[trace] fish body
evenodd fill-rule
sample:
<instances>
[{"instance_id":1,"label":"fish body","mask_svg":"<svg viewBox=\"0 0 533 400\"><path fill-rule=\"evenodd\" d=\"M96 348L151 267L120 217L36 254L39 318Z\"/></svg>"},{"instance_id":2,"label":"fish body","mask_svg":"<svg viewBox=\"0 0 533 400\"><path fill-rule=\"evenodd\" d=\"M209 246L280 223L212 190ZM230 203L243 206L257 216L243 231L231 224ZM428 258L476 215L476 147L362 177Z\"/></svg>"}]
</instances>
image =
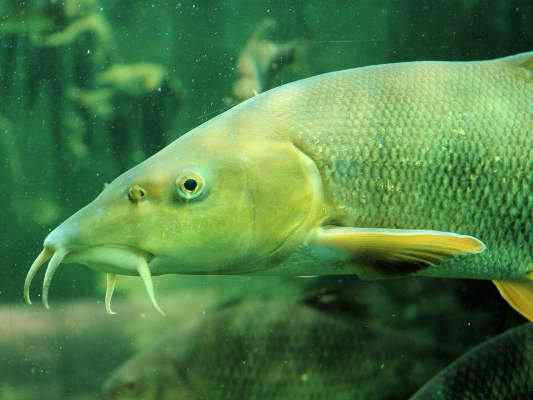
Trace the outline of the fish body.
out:
<instances>
[{"instance_id":1,"label":"fish body","mask_svg":"<svg viewBox=\"0 0 533 400\"><path fill-rule=\"evenodd\" d=\"M419 343L410 336L402 332L393 334L393 340L382 340L390 331L385 332L374 325L362 324L355 320L324 314L296 302L276 298L266 301L247 298L237 304L208 312L197 321L189 321L173 328L154 346L136 354L113 372L104 385L103 398L107 400L148 399L265 399L391 399L404 398L416 388L424 375L416 372L406 377L405 371L421 370L421 358L395 356L399 346L414 349L424 358L424 365L440 365L430 343ZM384 388L377 384L387 382Z\"/></svg>"},{"instance_id":2,"label":"fish body","mask_svg":"<svg viewBox=\"0 0 533 400\"><path fill-rule=\"evenodd\" d=\"M510 330L477 346L454 362L426 384L413 396L410 400L453 400L457 399L472 400L527 400L533 398L533 324L529 323Z\"/></svg>"},{"instance_id":3,"label":"fish body","mask_svg":"<svg viewBox=\"0 0 533 400\"><path fill-rule=\"evenodd\" d=\"M103 399L235 399L400 399L423 400L529 400L533 383L533 323L519 326L487 341L469 351L445 368L445 359L457 357L464 347L461 343L470 335L464 331L453 331L445 342L438 339L439 324L425 327L426 336L415 334L424 323L409 323L409 328L395 329L385 315L367 319L359 312L372 304L371 296L366 296L354 303L331 304L331 297L338 298L339 285L321 282L316 296L305 289L300 300L270 290L260 295L255 292L237 301L218 305L197 318L179 322L153 346L134 355L111 374L104 386ZM432 379L422 385L435 371L441 371ZM321 288L327 291L322 304ZM365 284L357 287L365 293ZM390 301L387 296L379 301ZM329 309L320 308L328 303Z\"/></svg>"},{"instance_id":4,"label":"fish body","mask_svg":"<svg viewBox=\"0 0 533 400\"><path fill-rule=\"evenodd\" d=\"M33 275L47 259L51 258L42 288L45 305L53 273L62 262L79 262L108 273L107 311L117 275L140 275L155 305L151 275L171 273L218 274L264 273L298 275L354 274L367 278L421 275L495 280L505 300L533 320L532 248L533 116L533 52L495 60L470 62L414 62L375 66L330 73L288 84L252 98L187 133L150 158L118 177L92 202L50 233L44 243L44 250L31 267L25 286L26 298Z\"/></svg>"},{"instance_id":5,"label":"fish body","mask_svg":"<svg viewBox=\"0 0 533 400\"><path fill-rule=\"evenodd\" d=\"M270 131L281 132L316 163L322 179L328 218L332 224L347 227L425 229L468 234L480 239L486 246L486 252L437 264L422 270L421 274L442 277L500 279L523 279L532 269L533 227L533 71L525 68L516 68L511 58L494 61L472 62L416 62L369 67L327 74L285 86L271 94L286 101L272 101L266 96L247 106L269 115Z\"/></svg>"}]
</instances>

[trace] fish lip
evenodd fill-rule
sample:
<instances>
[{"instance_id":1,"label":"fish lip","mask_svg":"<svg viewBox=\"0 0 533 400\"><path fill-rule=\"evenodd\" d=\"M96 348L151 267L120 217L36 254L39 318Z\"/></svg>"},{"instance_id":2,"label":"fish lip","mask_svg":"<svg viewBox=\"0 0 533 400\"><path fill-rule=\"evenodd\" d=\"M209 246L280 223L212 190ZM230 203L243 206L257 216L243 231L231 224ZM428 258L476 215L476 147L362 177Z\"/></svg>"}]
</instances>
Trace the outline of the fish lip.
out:
<instances>
[{"instance_id":1,"label":"fish lip","mask_svg":"<svg viewBox=\"0 0 533 400\"><path fill-rule=\"evenodd\" d=\"M94 249L105 248L117 249L128 250L135 254L147 256L151 259L156 256L154 254L139 247L129 245L117 244L109 243L111 244L87 245L70 245L66 247L70 255L74 255L81 252Z\"/></svg>"},{"instance_id":2,"label":"fish lip","mask_svg":"<svg viewBox=\"0 0 533 400\"><path fill-rule=\"evenodd\" d=\"M138 275L135 265L131 265L131 267L124 267L116 263L110 262L109 260L103 261L96 260L99 250L103 253L107 251L124 251L132 255L144 258L148 264L157 256L155 254L135 246L119 244L101 244L99 245L79 245L67 246L68 254L63 262L64 263L80 263L85 265L94 270L105 272L113 272L122 275Z\"/></svg>"}]
</instances>

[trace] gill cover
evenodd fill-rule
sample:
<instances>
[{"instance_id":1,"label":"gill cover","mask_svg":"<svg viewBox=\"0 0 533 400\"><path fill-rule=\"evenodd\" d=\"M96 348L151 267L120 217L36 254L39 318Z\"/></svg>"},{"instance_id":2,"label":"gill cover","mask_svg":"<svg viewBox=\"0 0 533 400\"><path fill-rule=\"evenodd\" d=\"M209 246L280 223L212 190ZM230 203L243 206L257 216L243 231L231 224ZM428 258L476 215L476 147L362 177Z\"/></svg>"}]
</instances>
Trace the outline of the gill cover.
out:
<instances>
[{"instance_id":1,"label":"gill cover","mask_svg":"<svg viewBox=\"0 0 533 400\"><path fill-rule=\"evenodd\" d=\"M247 174L249 193L253 200L252 233L253 253L260 258L273 256L282 257L308 239L313 229L320 224L327 214L320 174L313 160L293 144L289 142L268 142L256 140L244 142L241 148L241 153L247 166Z\"/></svg>"}]
</instances>

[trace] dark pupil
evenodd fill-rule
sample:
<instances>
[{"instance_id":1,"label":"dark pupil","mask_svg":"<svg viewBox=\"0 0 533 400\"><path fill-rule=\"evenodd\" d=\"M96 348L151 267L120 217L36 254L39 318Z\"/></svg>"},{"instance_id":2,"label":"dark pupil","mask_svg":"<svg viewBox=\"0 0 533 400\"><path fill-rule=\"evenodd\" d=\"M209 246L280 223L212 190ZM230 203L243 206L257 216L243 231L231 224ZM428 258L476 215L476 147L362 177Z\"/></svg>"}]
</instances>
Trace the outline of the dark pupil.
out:
<instances>
[{"instance_id":1,"label":"dark pupil","mask_svg":"<svg viewBox=\"0 0 533 400\"><path fill-rule=\"evenodd\" d=\"M198 184L197 184L196 180L192 179L188 178L190 179L185 180L184 184L183 184L185 189L192 192L193 191L197 188Z\"/></svg>"}]
</instances>

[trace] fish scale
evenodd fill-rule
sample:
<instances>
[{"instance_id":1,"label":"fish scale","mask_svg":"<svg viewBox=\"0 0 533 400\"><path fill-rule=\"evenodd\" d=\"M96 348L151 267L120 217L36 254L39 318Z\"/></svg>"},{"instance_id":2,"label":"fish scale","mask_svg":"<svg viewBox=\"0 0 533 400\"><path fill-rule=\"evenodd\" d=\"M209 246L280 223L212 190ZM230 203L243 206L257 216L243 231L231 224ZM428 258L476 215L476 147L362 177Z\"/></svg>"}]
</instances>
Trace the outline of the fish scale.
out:
<instances>
[{"instance_id":1,"label":"fish scale","mask_svg":"<svg viewBox=\"0 0 533 400\"><path fill-rule=\"evenodd\" d=\"M342 212L334 218L342 221L345 226L440 230L468 234L477 237L487 245L487 252L462 260L453 260L422 271L426 275L449 277L477 277L482 270L489 278L520 278L530 269L532 240L530 220L533 210L531 199L531 151L533 144L532 108L533 102L533 82L531 72L503 60L472 62L430 62L395 64L357 69L328 74L287 85L277 90L287 101L277 102L258 99L254 107L280 117L272 119L276 130L291 140L318 164L330 203Z\"/></svg>"}]
</instances>

